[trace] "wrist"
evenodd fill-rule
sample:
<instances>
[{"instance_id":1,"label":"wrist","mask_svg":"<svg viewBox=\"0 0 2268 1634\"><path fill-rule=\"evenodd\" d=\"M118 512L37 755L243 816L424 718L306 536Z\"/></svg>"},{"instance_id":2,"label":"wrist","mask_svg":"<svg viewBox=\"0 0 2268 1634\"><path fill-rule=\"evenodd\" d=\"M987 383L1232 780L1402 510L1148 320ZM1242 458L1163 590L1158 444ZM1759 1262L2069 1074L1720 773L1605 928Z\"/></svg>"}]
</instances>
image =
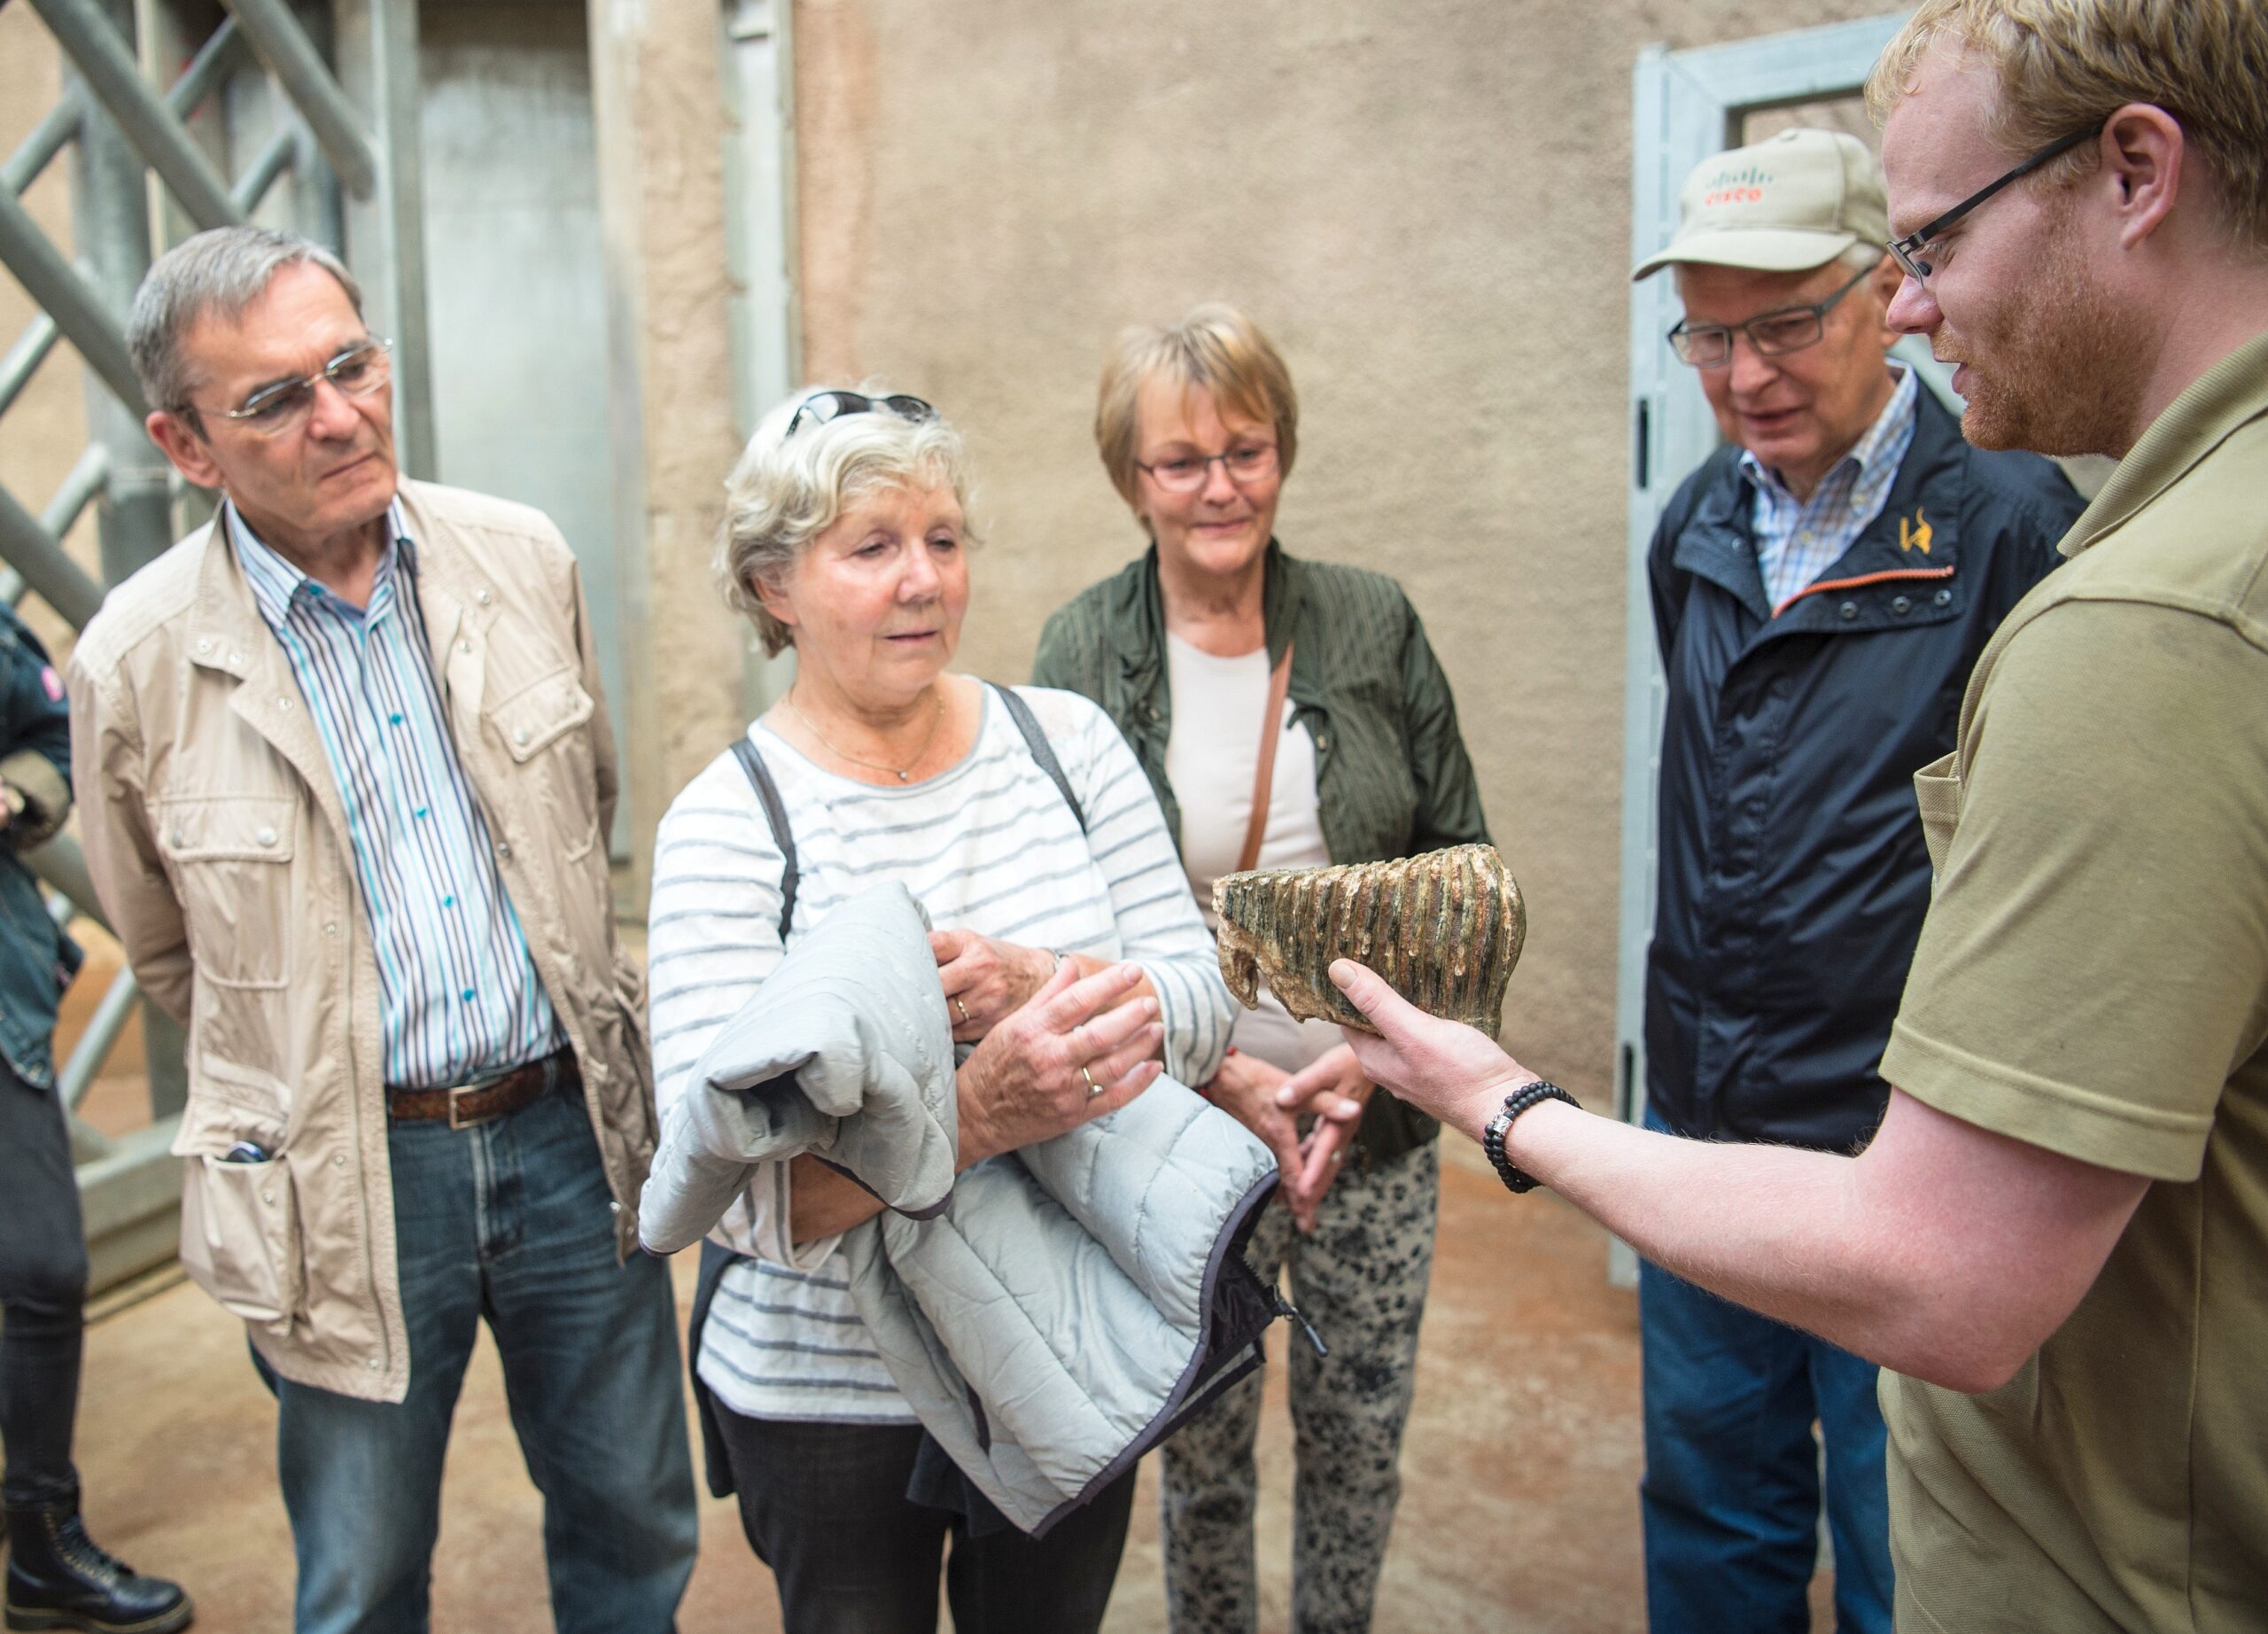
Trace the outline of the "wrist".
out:
<instances>
[{"instance_id":1,"label":"wrist","mask_svg":"<svg viewBox=\"0 0 2268 1634\"><path fill-rule=\"evenodd\" d=\"M1572 1095L1563 1088L1530 1074L1527 1082L1506 1093L1500 1107L1485 1127L1481 1139L1482 1149L1508 1190L1518 1194L1533 1189L1543 1181L1515 1160L1515 1151L1507 1151L1513 1130L1542 1106L1557 1100L1572 1109L1577 1106Z\"/></svg>"},{"instance_id":2,"label":"wrist","mask_svg":"<svg viewBox=\"0 0 2268 1634\"><path fill-rule=\"evenodd\" d=\"M1455 1109L1455 1117L1444 1119L1476 1142L1480 1141L1490 1121L1503 1109L1505 1101L1542 1080L1539 1075L1513 1064L1509 1070L1479 1084Z\"/></svg>"}]
</instances>

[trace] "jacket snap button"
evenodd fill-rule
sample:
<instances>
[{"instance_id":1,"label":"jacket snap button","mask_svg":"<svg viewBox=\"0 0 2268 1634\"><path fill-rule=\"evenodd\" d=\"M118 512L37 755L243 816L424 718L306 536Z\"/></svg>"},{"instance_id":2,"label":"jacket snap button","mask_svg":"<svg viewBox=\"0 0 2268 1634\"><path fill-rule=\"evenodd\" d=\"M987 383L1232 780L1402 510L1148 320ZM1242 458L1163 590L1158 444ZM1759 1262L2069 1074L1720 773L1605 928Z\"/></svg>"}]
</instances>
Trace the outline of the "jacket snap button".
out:
<instances>
[{"instance_id":1,"label":"jacket snap button","mask_svg":"<svg viewBox=\"0 0 2268 1634\"><path fill-rule=\"evenodd\" d=\"M1895 614L1903 615L1910 611L1912 604L1910 599L1904 595L1899 595L1891 602L1891 610Z\"/></svg>"},{"instance_id":2,"label":"jacket snap button","mask_svg":"<svg viewBox=\"0 0 2268 1634\"><path fill-rule=\"evenodd\" d=\"M610 1212L615 1215L619 1215L622 1210L622 1204L617 1201L610 1201Z\"/></svg>"},{"instance_id":3,"label":"jacket snap button","mask_svg":"<svg viewBox=\"0 0 2268 1634\"><path fill-rule=\"evenodd\" d=\"M287 696L279 696L277 700L277 705L280 711L288 712L292 708L292 701Z\"/></svg>"},{"instance_id":4,"label":"jacket snap button","mask_svg":"<svg viewBox=\"0 0 2268 1634\"><path fill-rule=\"evenodd\" d=\"M380 1371L382 1367L382 1359L375 1355L367 1359L366 1367L373 1373Z\"/></svg>"},{"instance_id":5,"label":"jacket snap button","mask_svg":"<svg viewBox=\"0 0 2268 1634\"><path fill-rule=\"evenodd\" d=\"M1941 607L1949 604L1952 598L1951 592L1946 589L1939 589L1933 596L1934 604Z\"/></svg>"},{"instance_id":6,"label":"jacket snap button","mask_svg":"<svg viewBox=\"0 0 2268 1634\"><path fill-rule=\"evenodd\" d=\"M327 936L335 936L338 929L336 922L326 922L323 927L323 933Z\"/></svg>"},{"instance_id":7,"label":"jacket snap button","mask_svg":"<svg viewBox=\"0 0 2268 1634\"><path fill-rule=\"evenodd\" d=\"M1856 602L1846 601L1841 604L1838 611L1840 618L1845 620L1855 619L1859 610Z\"/></svg>"},{"instance_id":8,"label":"jacket snap button","mask_svg":"<svg viewBox=\"0 0 2268 1634\"><path fill-rule=\"evenodd\" d=\"M346 1164L347 1159L344 1153L335 1154L331 1161L334 1168L344 1168Z\"/></svg>"},{"instance_id":9,"label":"jacket snap button","mask_svg":"<svg viewBox=\"0 0 2268 1634\"><path fill-rule=\"evenodd\" d=\"M177 828L170 831L170 843L175 849L179 850L186 845L186 837L183 830Z\"/></svg>"},{"instance_id":10,"label":"jacket snap button","mask_svg":"<svg viewBox=\"0 0 2268 1634\"><path fill-rule=\"evenodd\" d=\"M513 735L514 742L516 745L524 747L528 743L530 736L528 730L524 727L516 729Z\"/></svg>"},{"instance_id":11,"label":"jacket snap button","mask_svg":"<svg viewBox=\"0 0 2268 1634\"><path fill-rule=\"evenodd\" d=\"M260 1194L262 1203L272 1205L275 1201L275 1192L271 1189L263 1189Z\"/></svg>"},{"instance_id":12,"label":"jacket snap button","mask_svg":"<svg viewBox=\"0 0 2268 1634\"><path fill-rule=\"evenodd\" d=\"M1161 719L1161 712L1155 705L1149 705L1145 708L1147 719L1153 722Z\"/></svg>"},{"instance_id":13,"label":"jacket snap button","mask_svg":"<svg viewBox=\"0 0 2268 1634\"><path fill-rule=\"evenodd\" d=\"M469 639L461 639L457 644L457 650L462 654L470 654L472 650L472 645Z\"/></svg>"},{"instance_id":14,"label":"jacket snap button","mask_svg":"<svg viewBox=\"0 0 2268 1634\"><path fill-rule=\"evenodd\" d=\"M263 827L257 831L255 837L258 844L263 847L272 847L276 844L278 836L276 829L270 827Z\"/></svg>"},{"instance_id":15,"label":"jacket snap button","mask_svg":"<svg viewBox=\"0 0 2268 1634\"><path fill-rule=\"evenodd\" d=\"M477 599L478 603L484 607L491 604L493 598L493 593L484 587L478 594Z\"/></svg>"},{"instance_id":16,"label":"jacket snap button","mask_svg":"<svg viewBox=\"0 0 2268 1634\"><path fill-rule=\"evenodd\" d=\"M200 639L196 644L196 651L200 655L207 652L211 650L212 643L209 639Z\"/></svg>"},{"instance_id":17,"label":"jacket snap button","mask_svg":"<svg viewBox=\"0 0 2268 1634\"><path fill-rule=\"evenodd\" d=\"M497 847L497 852L500 858L509 860L511 855L511 849L509 844L500 843Z\"/></svg>"}]
</instances>

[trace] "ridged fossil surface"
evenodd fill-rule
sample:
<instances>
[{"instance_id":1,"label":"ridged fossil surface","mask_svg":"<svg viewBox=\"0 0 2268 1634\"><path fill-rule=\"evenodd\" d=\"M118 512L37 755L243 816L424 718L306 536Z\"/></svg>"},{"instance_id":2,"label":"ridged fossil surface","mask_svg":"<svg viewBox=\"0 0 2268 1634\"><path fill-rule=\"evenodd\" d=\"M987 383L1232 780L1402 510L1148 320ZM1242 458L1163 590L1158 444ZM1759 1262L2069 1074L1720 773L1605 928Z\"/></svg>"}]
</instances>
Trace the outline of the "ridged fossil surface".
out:
<instances>
[{"instance_id":1,"label":"ridged fossil surface","mask_svg":"<svg viewBox=\"0 0 2268 1634\"><path fill-rule=\"evenodd\" d=\"M1223 875L1214 885L1220 963L1228 987L1247 1008L1255 1008L1260 978L1295 1018L1318 1018L1374 1031L1330 980L1331 961L1347 957L1370 967L1412 1004L1438 1016L1466 1023L1494 1037L1500 1025L1502 1000L1525 939L1525 910L1518 888L1495 847L1473 844L1394 861L1296 870L1259 870Z\"/></svg>"}]
</instances>

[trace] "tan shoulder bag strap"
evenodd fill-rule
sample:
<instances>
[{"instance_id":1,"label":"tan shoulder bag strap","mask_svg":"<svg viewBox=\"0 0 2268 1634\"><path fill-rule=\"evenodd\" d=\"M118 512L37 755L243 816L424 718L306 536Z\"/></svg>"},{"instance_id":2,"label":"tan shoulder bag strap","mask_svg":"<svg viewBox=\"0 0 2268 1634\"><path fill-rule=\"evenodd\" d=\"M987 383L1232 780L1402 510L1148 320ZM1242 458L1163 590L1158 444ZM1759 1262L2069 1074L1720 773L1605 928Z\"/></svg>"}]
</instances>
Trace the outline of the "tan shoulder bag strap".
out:
<instances>
[{"instance_id":1,"label":"tan shoulder bag strap","mask_svg":"<svg viewBox=\"0 0 2268 1634\"><path fill-rule=\"evenodd\" d=\"M1252 810L1237 867L1238 872L1251 870L1258 861L1270 804L1273 767L1281 731L1283 705L1287 694L1293 645L1289 641L1271 672L1254 782Z\"/></svg>"}]
</instances>

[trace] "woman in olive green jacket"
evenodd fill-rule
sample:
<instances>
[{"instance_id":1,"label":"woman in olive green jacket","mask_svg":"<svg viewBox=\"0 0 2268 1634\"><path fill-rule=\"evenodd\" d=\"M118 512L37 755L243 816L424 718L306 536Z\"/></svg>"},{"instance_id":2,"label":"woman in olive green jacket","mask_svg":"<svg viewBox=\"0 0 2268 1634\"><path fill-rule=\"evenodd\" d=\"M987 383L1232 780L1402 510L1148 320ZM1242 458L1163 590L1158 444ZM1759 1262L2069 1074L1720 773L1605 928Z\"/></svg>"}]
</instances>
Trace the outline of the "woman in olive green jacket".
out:
<instances>
[{"instance_id":1,"label":"woman in olive green jacket","mask_svg":"<svg viewBox=\"0 0 2268 1634\"><path fill-rule=\"evenodd\" d=\"M1034 681L1085 693L1115 720L1154 788L1208 923L1213 880L1240 867L1292 868L1394 858L1488 838L1449 686L1407 596L1385 575L1289 556L1272 538L1278 497L1295 456L1297 401L1281 356L1250 321L1227 307L1202 307L1171 329L1130 329L1113 349L1103 379L1095 431L1105 467L1152 541L1146 554L1058 610L1042 634ZM1294 1345L1291 1394L1298 1459L1293 1627L1365 1629L1399 1490L1398 1448L1411 1396L1417 1336L1431 1264L1438 1180L1435 1124L1365 1080L1333 1026L1294 1021L1265 993L1262 1008L1240 1016L1231 1053L1206 1092L1278 1151L1286 1208L1269 1211L1250 1251L1264 1280L1288 1270L1294 1299L1329 1346L1325 1358ZM1251 1522L1260 1381L1252 1378L1165 1444L1163 1508L1169 1607L1176 1630L1250 1630L1257 1616ZM1359 1124L1321 1124L1304 1139L1274 1094L1290 1073L1327 1057L1345 1097L1367 1103Z\"/></svg>"}]
</instances>

